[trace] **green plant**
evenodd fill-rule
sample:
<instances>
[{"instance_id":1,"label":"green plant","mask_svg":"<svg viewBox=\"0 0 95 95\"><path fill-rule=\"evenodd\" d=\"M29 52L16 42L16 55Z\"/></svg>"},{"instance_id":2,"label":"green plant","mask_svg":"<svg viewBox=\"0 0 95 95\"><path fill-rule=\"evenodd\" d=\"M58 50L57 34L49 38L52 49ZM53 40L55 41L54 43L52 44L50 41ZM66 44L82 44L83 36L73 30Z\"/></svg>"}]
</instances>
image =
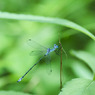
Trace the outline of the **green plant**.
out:
<instances>
[{"instance_id":1,"label":"green plant","mask_svg":"<svg viewBox=\"0 0 95 95\"><path fill-rule=\"evenodd\" d=\"M94 63L95 61L94 56L89 54L89 53L82 51L76 52L78 51L73 50L69 53L74 56L86 63L91 69L93 71L93 75L94 75L92 80L81 78L73 79L72 81L68 82L67 82L66 86L63 86L62 93L61 91L59 95L94 95L94 91L95 85L94 81L95 79L95 68ZM8 19L19 20L34 21L44 23L50 23L62 25L68 27L79 31L90 37L94 40L95 40L95 36L90 32L84 28L75 23L65 19L53 18L38 16L31 15L17 14L5 12L0 12L0 20L1 18L4 19ZM62 66L62 59L61 60L61 68ZM61 89L62 87L62 82L61 83ZM61 43L60 40L59 42ZM60 56L62 57L62 55ZM62 81L62 79L60 80ZM87 59L88 58L90 59ZM62 73L62 70L61 71Z\"/></svg>"}]
</instances>

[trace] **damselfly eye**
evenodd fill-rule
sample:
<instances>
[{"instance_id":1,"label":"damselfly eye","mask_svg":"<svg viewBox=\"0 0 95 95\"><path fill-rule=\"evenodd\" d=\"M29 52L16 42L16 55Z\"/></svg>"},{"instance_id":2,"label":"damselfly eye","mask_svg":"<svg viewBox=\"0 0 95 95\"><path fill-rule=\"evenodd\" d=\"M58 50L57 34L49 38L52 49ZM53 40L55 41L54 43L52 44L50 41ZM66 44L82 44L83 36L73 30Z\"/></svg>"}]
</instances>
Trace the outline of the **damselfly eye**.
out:
<instances>
[{"instance_id":1,"label":"damselfly eye","mask_svg":"<svg viewBox=\"0 0 95 95\"><path fill-rule=\"evenodd\" d=\"M54 48L58 48L58 45L54 44Z\"/></svg>"}]
</instances>

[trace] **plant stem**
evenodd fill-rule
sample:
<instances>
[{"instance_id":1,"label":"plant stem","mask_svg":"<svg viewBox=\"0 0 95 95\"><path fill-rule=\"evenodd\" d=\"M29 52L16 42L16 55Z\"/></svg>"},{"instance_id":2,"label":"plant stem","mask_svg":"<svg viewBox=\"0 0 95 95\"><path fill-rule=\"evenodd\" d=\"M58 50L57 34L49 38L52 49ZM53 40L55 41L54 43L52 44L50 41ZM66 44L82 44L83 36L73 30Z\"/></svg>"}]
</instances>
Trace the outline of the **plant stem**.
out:
<instances>
[{"instance_id":1,"label":"plant stem","mask_svg":"<svg viewBox=\"0 0 95 95\"><path fill-rule=\"evenodd\" d=\"M60 33L59 36L59 44L61 48L60 51L61 51L60 58L60 92L62 88L62 70L63 72L62 65L62 45L60 39Z\"/></svg>"},{"instance_id":2,"label":"plant stem","mask_svg":"<svg viewBox=\"0 0 95 95\"><path fill-rule=\"evenodd\" d=\"M62 70L63 72L62 65L62 47L61 47L61 51L60 60L60 91L62 88ZM61 46L63 46L61 44L60 42L60 46Z\"/></svg>"}]
</instances>

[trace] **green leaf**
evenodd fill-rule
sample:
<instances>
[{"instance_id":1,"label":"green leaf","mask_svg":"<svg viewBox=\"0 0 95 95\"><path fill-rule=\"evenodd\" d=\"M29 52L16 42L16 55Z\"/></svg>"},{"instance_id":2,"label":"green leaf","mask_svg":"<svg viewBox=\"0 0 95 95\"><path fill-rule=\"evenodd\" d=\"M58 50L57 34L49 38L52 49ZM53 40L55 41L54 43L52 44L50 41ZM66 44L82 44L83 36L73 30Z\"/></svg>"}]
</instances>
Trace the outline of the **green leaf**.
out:
<instances>
[{"instance_id":1,"label":"green leaf","mask_svg":"<svg viewBox=\"0 0 95 95\"><path fill-rule=\"evenodd\" d=\"M8 91L0 91L0 95L31 95L29 94L20 92Z\"/></svg>"},{"instance_id":2,"label":"green leaf","mask_svg":"<svg viewBox=\"0 0 95 95\"><path fill-rule=\"evenodd\" d=\"M76 51L72 50L70 53L74 56L78 58L86 63L87 63L87 64L93 71L95 74L95 56L90 54L90 53L82 51Z\"/></svg>"},{"instance_id":3,"label":"green leaf","mask_svg":"<svg viewBox=\"0 0 95 95\"><path fill-rule=\"evenodd\" d=\"M87 35L93 39L94 40L95 40L95 36L87 30L86 29L82 27L77 24L75 24L75 23L65 19L55 18L46 17L40 16L29 15L19 14L4 12L0 12L0 18L6 19L10 19L21 20L25 20L38 22L47 23L52 23L61 25L74 29L79 31Z\"/></svg>"},{"instance_id":4,"label":"green leaf","mask_svg":"<svg viewBox=\"0 0 95 95\"><path fill-rule=\"evenodd\" d=\"M62 88L62 90L59 95L95 95L95 81L90 80L86 79L78 78L76 79L74 79L66 83L67 84L63 87L65 88Z\"/></svg>"}]
</instances>

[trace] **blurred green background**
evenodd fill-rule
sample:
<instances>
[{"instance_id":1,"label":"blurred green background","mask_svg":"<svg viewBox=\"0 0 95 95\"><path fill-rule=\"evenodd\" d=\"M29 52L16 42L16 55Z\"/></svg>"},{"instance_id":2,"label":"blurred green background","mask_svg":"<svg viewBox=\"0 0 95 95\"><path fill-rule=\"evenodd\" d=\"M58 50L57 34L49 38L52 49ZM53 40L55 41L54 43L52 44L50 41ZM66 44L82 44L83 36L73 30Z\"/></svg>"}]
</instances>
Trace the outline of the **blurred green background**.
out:
<instances>
[{"instance_id":1,"label":"blurred green background","mask_svg":"<svg viewBox=\"0 0 95 95\"><path fill-rule=\"evenodd\" d=\"M37 66L19 83L15 82L38 60L39 60L40 56L30 56L29 53L31 52L32 48L27 44L27 40L31 38L36 40L36 41L44 46L53 46L53 44L58 43L58 32L60 32L61 36L61 41L64 48L67 53L68 57L67 61L64 55L63 60L63 84L70 80L74 78L78 78L79 77L92 79L92 72L88 65L84 62L81 60L73 56L71 50L78 51L84 51L95 57L95 43L92 39L85 35L75 30L61 26L53 24L42 23L26 21L22 21L10 20L0 19L0 90L8 91L12 91L23 92L32 94L37 95L57 95L60 91L60 59L57 55L53 54L51 56L52 73L50 74L47 73L47 69L48 69L44 62L43 62ZM87 29L94 34L95 34L95 0L0 0L0 11L21 14L27 14L38 15L40 16L64 18L76 23L82 26Z\"/></svg>"}]
</instances>

